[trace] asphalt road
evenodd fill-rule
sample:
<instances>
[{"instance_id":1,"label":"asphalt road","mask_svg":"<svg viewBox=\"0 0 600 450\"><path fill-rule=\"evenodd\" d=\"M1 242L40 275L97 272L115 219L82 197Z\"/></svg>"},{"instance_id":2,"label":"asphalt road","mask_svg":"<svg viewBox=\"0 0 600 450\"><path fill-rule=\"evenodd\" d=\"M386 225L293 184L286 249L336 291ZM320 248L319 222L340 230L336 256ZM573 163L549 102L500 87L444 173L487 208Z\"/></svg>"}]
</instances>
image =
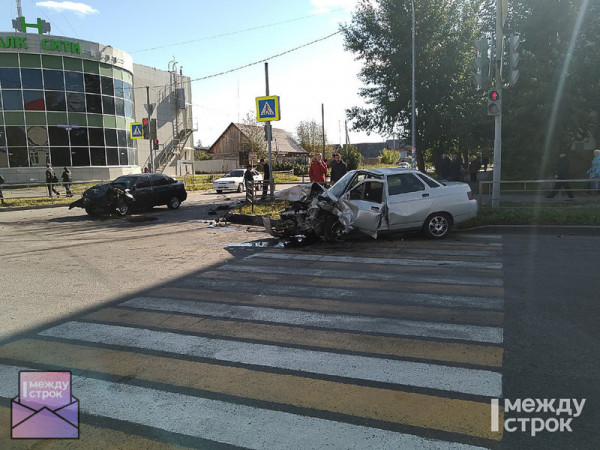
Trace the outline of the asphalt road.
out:
<instances>
[{"instance_id":1,"label":"asphalt road","mask_svg":"<svg viewBox=\"0 0 600 450\"><path fill-rule=\"evenodd\" d=\"M81 424L79 441L68 442L73 447L171 448L325 448L595 448L598 441L598 299L597 267L600 237L461 232L440 243L400 234L377 240L366 238L338 244L317 244L298 248L281 246L259 229L239 227L211 228L209 211L226 198L197 194L176 213L162 208L125 220L93 221L79 212L58 208L0 215L6 252L0 282L7 294L1 305L5 340L0 347L0 447L27 448L32 442L9 441L10 399L17 394L18 369L70 370L73 375L73 394L80 399ZM571 432L492 432L490 400L495 399L541 399L587 399L581 414L570 421ZM557 415L504 412L499 419L553 418ZM66 441L46 441L48 448L62 448Z\"/></svg>"}]
</instances>

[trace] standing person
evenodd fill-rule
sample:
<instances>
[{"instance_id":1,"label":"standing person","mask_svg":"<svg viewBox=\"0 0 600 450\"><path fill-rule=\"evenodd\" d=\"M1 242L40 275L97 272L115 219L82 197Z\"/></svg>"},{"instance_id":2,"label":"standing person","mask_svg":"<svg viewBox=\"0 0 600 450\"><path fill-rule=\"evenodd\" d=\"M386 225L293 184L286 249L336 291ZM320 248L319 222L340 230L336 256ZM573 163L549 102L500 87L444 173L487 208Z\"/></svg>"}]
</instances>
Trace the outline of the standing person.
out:
<instances>
[{"instance_id":1,"label":"standing person","mask_svg":"<svg viewBox=\"0 0 600 450\"><path fill-rule=\"evenodd\" d=\"M593 153L594 157L592 161L592 165L587 172L590 176L591 182L591 186L592 191L596 191L600 194L600 149L595 149Z\"/></svg>"},{"instance_id":2,"label":"standing person","mask_svg":"<svg viewBox=\"0 0 600 450\"><path fill-rule=\"evenodd\" d=\"M3 185L5 181L1 174L0 177L0 201L2 206L6 206L6 204L4 200L2 189L2 183Z\"/></svg>"},{"instance_id":3,"label":"standing person","mask_svg":"<svg viewBox=\"0 0 600 450\"><path fill-rule=\"evenodd\" d=\"M569 161L564 151L559 154L559 158L556 165L556 169L554 177L556 180L553 191L552 191L545 197L549 198L553 198L555 196L559 189L565 189L569 198L572 199L574 198L570 185L568 181L563 181L568 179L569 165Z\"/></svg>"},{"instance_id":4,"label":"standing person","mask_svg":"<svg viewBox=\"0 0 600 450\"><path fill-rule=\"evenodd\" d=\"M252 166L253 165L249 164L246 166L246 170L244 174L244 179L245 189L250 191L250 192L254 193L253 189L254 187L254 179L252 171Z\"/></svg>"},{"instance_id":5,"label":"standing person","mask_svg":"<svg viewBox=\"0 0 600 450\"><path fill-rule=\"evenodd\" d=\"M484 155L482 159L483 169L485 173L489 164L489 159L487 155Z\"/></svg>"},{"instance_id":6,"label":"standing person","mask_svg":"<svg viewBox=\"0 0 600 450\"><path fill-rule=\"evenodd\" d=\"M347 166L341 159L341 155L338 153L334 153L333 158L331 165L330 179L332 185L334 184L347 173Z\"/></svg>"},{"instance_id":7,"label":"standing person","mask_svg":"<svg viewBox=\"0 0 600 450\"><path fill-rule=\"evenodd\" d=\"M271 171L268 163L263 159L260 160L260 164L262 164L264 176L263 174L263 190L261 199L264 200L267 198L267 195L270 184L271 175Z\"/></svg>"},{"instance_id":8,"label":"standing person","mask_svg":"<svg viewBox=\"0 0 600 450\"><path fill-rule=\"evenodd\" d=\"M71 185L72 179L71 171L65 166L61 176L63 182L63 186L65 187L67 197L72 197Z\"/></svg>"},{"instance_id":9,"label":"standing person","mask_svg":"<svg viewBox=\"0 0 600 450\"><path fill-rule=\"evenodd\" d=\"M439 174L440 180L447 181L450 179L451 169L451 164L452 164L447 154L443 154L439 165Z\"/></svg>"},{"instance_id":10,"label":"standing person","mask_svg":"<svg viewBox=\"0 0 600 450\"><path fill-rule=\"evenodd\" d=\"M450 175L449 177L450 181L462 181L462 174L464 169L462 163L462 159L458 153L453 156L450 166Z\"/></svg>"},{"instance_id":11,"label":"standing person","mask_svg":"<svg viewBox=\"0 0 600 450\"><path fill-rule=\"evenodd\" d=\"M327 164L323 161L321 153L317 153L316 158L311 164L309 170L309 177L312 182L321 183L325 183L326 179L327 169Z\"/></svg>"},{"instance_id":12,"label":"standing person","mask_svg":"<svg viewBox=\"0 0 600 450\"><path fill-rule=\"evenodd\" d=\"M52 198L53 191L59 198L61 193L54 187L54 183L58 183L58 178L55 173L49 161L45 164L47 168L45 173L48 192L49 197Z\"/></svg>"},{"instance_id":13,"label":"standing person","mask_svg":"<svg viewBox=\"0 0 600 450\"><path fill-rule=\"evenodd\" d=\"M478 157L475 157L471 162L469 166L470 178L470 182L472 183L476 183L477 181L477 175L481 165Z\"/></svg>"}]
</instances>

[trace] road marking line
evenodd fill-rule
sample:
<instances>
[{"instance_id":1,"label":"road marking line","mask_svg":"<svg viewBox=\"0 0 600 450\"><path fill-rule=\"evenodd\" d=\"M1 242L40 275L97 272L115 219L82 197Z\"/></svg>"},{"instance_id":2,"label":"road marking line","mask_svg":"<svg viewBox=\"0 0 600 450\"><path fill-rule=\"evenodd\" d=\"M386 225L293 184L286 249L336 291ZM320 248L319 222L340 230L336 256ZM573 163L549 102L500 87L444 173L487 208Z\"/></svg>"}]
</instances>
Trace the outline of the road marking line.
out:
<instances>
[{"instance_id":1,"label":"road marking line","mask_svg":"<svg viewBox=\"0 0 600 450\"><path fill-rule=\"evenodd\" d=\"M453 268L469 268L495 270L502 270L503 264L498 262L478 261L440 260L418 259L392 258L368 257L342 256L335 256L319 254L303 254L271 252L260 252L249 256L244 259L249 260L264 259L287 260L293 260L319 262L330 262L350 264L355 266L359 264L378 264L392 266L444 267Z\"/></svg>"},{"instance_id":2,"label":"road marking line","mask_svg":"<svg viewBox=\"0 0 600 450\"><path fill-rule=\"evenodd\" d=\"M116 308L107 308L84 316L85 320L129 326L140 326L158 328L167 331L179 331L217 336L264 341L273 343L294 344L332 350L338 350L423 359L446 362L464 363L482 366L502 367L503 347L453 342L430 341L398 337L382 336L327 330L312 330L308 332L302 328L284 325L257 323L214 318L204 318L200 320L194 316L138 310L131 310Z\"/></svg>"},{"instance_id":3,"label":"road marking line","mask_svg":"<svg viewBox=\"0 0 600 450\"><path fill-rule=\"evenodd\" d=\"M174 299L180 299L206 301L217 303L238 304L252 306L261 306L288 309L308 310L352 314L362 314L372 316L382 316L408 319L472 324L494 326L501 326L504 319L504 313L500 311L462 309L458 311L455 307L456 298L448 298L446 308L415 305L380 303L374 302L370 303L355 301L343 301L330 299L280 296L261 295L246 293L241 297L237 290L225 291L213 291L197 289L167 288L155 289L150 295L157 297L168 297Z\"/></svg>"},{"instance_id":4,"label":"road marking line","mask_svg":"<svg viewBox=\"0 0 600 450\"><path fill-rule=\"evenodd\" d=\"M196 389L255 400L307 408L374 420L432 429L496 440L501 438L502 433L492 433L489 428L490 410L489 403L439 397L430 395L348 384L236 367L225 366L136 353L130 351L98 348L52 341L27 339L0 347L0 356L18 361L23 364L33 360L37 364L65 367L74 372L86 371L112 375L117 379L136 373L136 380L165 384L176 387Z\"/></svg>"},{"instance_id":5,"label":"road marking line","mask_svg":"<svg viewBox=\"0 0 600 450\"><path fill-rule=\"evenodd\" d=\"M443 390L490 397L500 397L502 392L501 374L487 370L469 369L422 363L352 355L343 355L329 352L298 349L278 346L208 338L119 326L76 322L68 322L38 333L39 335L64 339L123 346L245 364L371 381Z\"/></svg>"},{"instance_id":6,"label":"road marking line","mask_svg":"<svg viewBox=\"0 0 600 450\"><path fill-rule=\"evenodd\" d=\"M372 333L383 333L404 336L414 336L460 340L497 344L503 342L503 331L501 327L490 327L471 325L416 321L401 319L391 319L380 317L359 316L329 313L277 309L271 308L192 301L140 296L124 302L120 306L167 312L173 312L233 319L249 320L282 324Z\"/></svg>"},{"instance_id":7,"label":"road marking line","mask_svg":"<svg viewBox=\"0 0 600 450\"><path fill-rule=\"evenodd\" d=\"M463 274L458 274L455 276L437 277L429 275L413 274L415 273L408 274L401 272L393 272L388 273L340 270L326 268L320 269L278 266L239 265L225 264L215 268L216 271L243 273L261 273L296 276L305 276L322 277L342 279L349 278L355 280L384 281L400 281L423 282L439 284L458 285L467 285L497 287L503 286L503 279L499 277L473 277Z\"/></svg>"},{"instance_id":8,"label":"road marking line","mask_svg":"<svg viewBox=\"0 0 600 450\"><path fill-rule=\"evenodd\" d=\"M431 439L369 427L304 416L176 393L76 376L72 376L73 393L79 400L82 413L135 423L174 433L250 448L305 449L321 449L328 446L351 449L373 448L378 449L406 448L415 449L474 449L478 447ZM6 398L16 395L16 382L19 370L27 370L23 367L0 365L0 380L15 380L14 387L8 383L0 384L1 395Z\"/></svg>"}]
</instances>

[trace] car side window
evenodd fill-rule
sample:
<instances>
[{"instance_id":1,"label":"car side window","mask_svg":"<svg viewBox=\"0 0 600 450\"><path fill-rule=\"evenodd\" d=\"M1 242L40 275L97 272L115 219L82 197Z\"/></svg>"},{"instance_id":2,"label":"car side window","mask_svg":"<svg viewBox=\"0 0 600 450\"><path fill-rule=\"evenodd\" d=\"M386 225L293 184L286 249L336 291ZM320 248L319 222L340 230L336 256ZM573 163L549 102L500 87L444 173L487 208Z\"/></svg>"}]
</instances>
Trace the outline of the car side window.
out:
<instances>
[{"instance_id":1,"label":"car side window","mask_svg":"<svg viewBox=\"0 0 600 450\"><path fill-rule=\"evenodd\" d=\"M147 176L143 176L145 177L140 177L137 181L135 185L136 189L145 188L147 188L151 186L150 178Z\"/></svg>"},{"instance_id":2,"label":"car side window","mask_svg":"<svg viewBox=\"0 0 600 450\"><path fill-rule=\"evenodd\" d=\"M370 182L366 182L354 188L350 191L350 200L361 200L379 204L383 202L383 183L374 181Z\"/></svg>"},{"instance_id":3,"label":"car side window","mask_svg":"<svg viewBox=\"0 0 600 450\"><path fill-rule=\"evenodd\" d=\"M421 181L411 173L404 174L400 174L392 175L388 176L388 193L390 196L409 193L414 192L425 190L425 187Z\"/></svg>"}]
</instances>

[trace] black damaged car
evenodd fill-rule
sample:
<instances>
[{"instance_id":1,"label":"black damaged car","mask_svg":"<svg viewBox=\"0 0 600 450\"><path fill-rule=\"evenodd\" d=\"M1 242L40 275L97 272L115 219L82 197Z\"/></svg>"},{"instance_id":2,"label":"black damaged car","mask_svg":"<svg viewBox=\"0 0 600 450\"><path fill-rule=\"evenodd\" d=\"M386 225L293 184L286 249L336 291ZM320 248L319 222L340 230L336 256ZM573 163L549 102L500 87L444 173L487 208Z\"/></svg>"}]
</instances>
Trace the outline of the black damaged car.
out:
<instances>
[{"instance_id":1,"label":"black damaged car","mask_svg":"<svg viewBox=\"0 0 600 450\"><path fill-rule=\"evenodd\" d=\"M183 183L163 174L142 173L122 176L107 184L94 186L85 191L82 198L72 203L69 208L83 207L89 215L111 214L124 215L131 213L133 209L139 211L150 209L155 206L165 205L170 209L177 209L183 201L187 200L187 193Z\"/></svg>"}]
</instances>

